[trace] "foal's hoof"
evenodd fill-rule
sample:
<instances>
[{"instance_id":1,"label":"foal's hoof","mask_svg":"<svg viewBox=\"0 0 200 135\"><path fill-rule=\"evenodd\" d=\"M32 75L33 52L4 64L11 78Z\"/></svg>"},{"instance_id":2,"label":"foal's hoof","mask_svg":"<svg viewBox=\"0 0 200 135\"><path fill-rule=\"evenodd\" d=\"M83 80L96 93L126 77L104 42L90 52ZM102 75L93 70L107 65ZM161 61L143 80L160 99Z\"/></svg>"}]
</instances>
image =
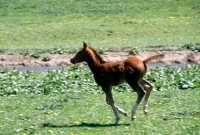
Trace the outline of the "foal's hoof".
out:
<instances>
[{"instance_id":1,"label":"foal's hoof","mask_svg":"<svg viewBox=\"0 0 200 135\"><path fill-rule=\"evenodd\" d=\"M144 113L146 116L148 114L148 110L145 110Z\"/></svg>"},{"instance_id":2,"label":"foal's hoof","mask_svg":"<svg viewBox=\"0 0 200 135\"><path fill-rule=\"evenodd\" d=\"M133 116L131 119L133 122L136 118L136 116Z\"/></svg>"},{"instance_id":3,"label":"foal's hoof","mask_svg":"<svg viewBox=\"0 0 200 135\"><path fill-rule=\"evenodd\" d=\"M118 122L120 121L116 121L113 125L118 125Z\"/></svg>"},{"instance_id":4,"label":"foal's hoof","mask_svg":"<svg viewBox=\"0 0 200 135\"><path fill-rule=\"evenodd\" d=\"M115 125L115 126L119 124L115 122L113 125Z\"/></svg>"},{"instance_id":5,"label":"foal's hoof","mask_svg":"<svg viewBox=\"0 0 200 135\"><path fill-rule=\"evenodd\" d=\"M128 114L127 111L126 113L125 111L124 116L126 116L127 118Z\"/></svg>"},{"instance_id":6,"label":"foal's hoof","mask_svg":"<svg viewBox=\"0 0 200 135\"><path fill-rule=\"evenodd\" d=\"M118 125L118 123L120 119L121 118L117 118L114 124L114 125Z\"/></svg>"}]
</instances>

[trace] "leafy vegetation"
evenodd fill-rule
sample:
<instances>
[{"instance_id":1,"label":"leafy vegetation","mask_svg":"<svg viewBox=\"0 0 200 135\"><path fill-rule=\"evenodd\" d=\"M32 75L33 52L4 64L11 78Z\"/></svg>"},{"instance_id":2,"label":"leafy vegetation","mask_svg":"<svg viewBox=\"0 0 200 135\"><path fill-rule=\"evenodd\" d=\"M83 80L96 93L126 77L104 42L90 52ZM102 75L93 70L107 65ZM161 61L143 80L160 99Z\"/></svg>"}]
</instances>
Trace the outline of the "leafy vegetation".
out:
<instances>
[{"instance_id":1,"label":"leafy vegetation","mask_svg":"<svg viewBox=\"0 0 200 135\"><path fill-rule=\"evenodd\" d=\"M175 48L176 49L166 47L164 46L157 46L139 47L141 48L135 47L124 47L116 48L118 47L110 48L104 48L100 47L96 48L99 52L100 54L104 54L104 52L112 52L123 51L127 52L131 55L135 55L139 53L139 52L146 51L154 51L157 49L159 49L161 51L167 51L182 50L187 49L185 50L190 50L195 52L199 52L200 50L200 43L190 43L186 44L182 44ZM24 49L8 50L2 49L0 50L0 54L9 54L11 55L18 54L26 56L28 55L35 58L39 58L41 54L61 54L59 55L66 54L73 54L77 52L77 49L68 47L66 48L61 47L59 48L55 48L37 49ZM81 47L81 45L78 46Z\"/></svg>"},{"instance_id":2,"label":"leafy vegetation","mask_svg":"<svg viewBox=\"0 0 200 135\"><path fill-rule=\"evenodd\" d=\"M191 43L189 44L187 44L181 45L181 48L191 50L195 52L200 52L200 43L194 43L196 44Z\"/></svg>"},{"instance_id":3,"label":"leafy vegetation","mask_svg":"<svg viewBox=\"0 0 200 135\"><path fill-rule=\"evenodd\" d=\"M139 53L139 52L138 48L132 48L129 52L130 55L135 55Z\"/></svg>"},{"instance_id":4,"label":"leafy vegetation","mask_svg":"<svg viewBox=\"0 0 200 135\"><path fill-rule=\"evenodd\" d=\"M20 49L37 48L44 49L65 47L65 48L69 47L75 49L79 48L80 42L85 41L93 45L97 48L100 47L104 48L123 47L133 47L165 45L175 45L193 43L199 43L200 29L199 20L200 4L199 0L183 0L179 1L175 0L164 1L156 0L139 0L141 1L123 0L112 1L104 0L88 0L84 1L76 0L72 0L67 2L64 0L47 0L43 1L39 0L30 1L24 0L17 1L11 0L0 0L0 49Z\"/></svg>"},{"instance_id":5,"label":"leafy vegetation","mask_svg":"<svg viewBox=\"0 0 200 135\"><path fill-rule=\"evenodd\" d=\"M50 48L46 49L48 48L44 49L18 49L10 50L0 51L0 53L4 54L6 53L11 55L18 54L26 56L28 55L34 57L36 56L36 58L38 57L42 54L48 53L51 54L67 54L76 53L77 49L76 50L73 48L65 48L59 47L61 48Z\"/></svg>"},{"instance_id":6,"label":"leafy vegetation","mask_svg":"<svg viewBox=\"0 0 200 135\"><path fill-rule=\"evenodd\" d=\"M43 59L43 61L50 61L52 59L48 56L44 56Z\"/></svg>"},{"instance_id":7,"label":"leafy vegetation","mask_svg":"<svg viewBox=\"0 0 200 135\"><path fill-rule=\"evenodd\" d=\"M31 71L22 72L15 70L11 71L7 70L0 70L0 94L1 96L14 94L27 93L42 94L59 93L82 92L87 92L96 94L98 93L102 93L101 89L94 81L93 76L91 72L88 68L82 68L75 66L71 67L60 70L49 71L45 72L29 72ZM173 67L150 68L145 77L148 80L153 83L155 87L154 90L159 91L167 90L171 89L175 89L179 90L191 88L196 88L200 87L200 72L196 72L200 70L200 65L191 65L181 68ZM117 87L115 87L115 91L123 92L124 91L132 92L132 90L126 83Z\"/></svg>"},{"instance_id":8,"label":"leafy vegetation","mask_svg":"<svg viewBox=\"0 0 200 135\"><path fill-rule=\"evenodd\" d=\"M181 68L175 67L167 67L155 68L151 68L149 72L147 72L146 78L152 82L157 90L161 90L178 89L196 88L200 87L200 73L196 72L200 69L200 65L189 65L189 66Z\"/></svg>"}]
</instances>

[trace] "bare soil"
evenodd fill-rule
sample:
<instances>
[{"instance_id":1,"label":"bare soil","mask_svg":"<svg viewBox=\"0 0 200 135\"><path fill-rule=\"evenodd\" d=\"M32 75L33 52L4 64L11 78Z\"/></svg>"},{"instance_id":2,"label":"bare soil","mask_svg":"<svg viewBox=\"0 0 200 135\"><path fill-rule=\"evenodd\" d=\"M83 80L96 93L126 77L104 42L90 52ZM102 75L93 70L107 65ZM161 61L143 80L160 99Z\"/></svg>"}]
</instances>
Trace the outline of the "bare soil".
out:
<instances>
[{"instance_id":1,"label":"bare soil","mask_svg":"<svg viewBox=\"0 0 200 135\"><path fill-rule=\"evenodd\" d=\"M5 54L0 54L0 67L49 67L68 66L73 65L70 63L70 59L75 55L73 54L67 54L63 55L57 54L46 54L42 55L38 58L34 58L30 56L26 56L17 54L13 55ZM180 51L155 51L141 52L134 57L136 57L142 60L143 60L151 56L158 54L165 54L165 57L160 59L155 60L151 62L148 63L153 64L200 64L200 52L195 52L188 50L184 50ZM134 55L130 55L129 52L125 51L119 51L117 52L106 52L102 55L105 60L110 61L116 61L124 59ZM43 57L47 55L50 57L50 61L43 61ZM86 63L82 63L80 64L84 64Z\"/></svg>"}]
</instances>

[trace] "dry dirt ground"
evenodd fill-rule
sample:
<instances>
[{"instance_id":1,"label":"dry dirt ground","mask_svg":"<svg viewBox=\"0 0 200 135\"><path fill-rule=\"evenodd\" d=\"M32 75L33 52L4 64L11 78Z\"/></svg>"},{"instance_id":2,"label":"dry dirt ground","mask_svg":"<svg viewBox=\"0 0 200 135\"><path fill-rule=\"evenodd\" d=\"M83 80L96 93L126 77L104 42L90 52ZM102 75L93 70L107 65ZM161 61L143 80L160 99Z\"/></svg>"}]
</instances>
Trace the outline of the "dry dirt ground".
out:
<instances>
[{"instance_id":1,"label":"dry dirt ground","mask_svg":"<svg viewBox=\"0 0 200 135\"><path fill-rule=\"evenodd\" d=\"M50 61L44 62L46 61L42 61L43 57L42 55L38 58L34 58L30 56L26 56L15 54L17 55L0 54L0 67L55 67L62 66L62 67L71 65L70 60L74 55L75 54L67 54L63 55L57 54L49 54L47 55L51 57ZM149 57L160 53L165 54L165 57L154 61L150 62L150 64L200 64L200 52L195 52L188 50L183 50L181 51L155 51L141 52L135 56L142 60L143 60ZM131 56L128 52L124 51L125 52L121 51L117 52L106 52L102 55L105 60L110 61L116 61L124 59Z\"/></svg>"}]
</instances>

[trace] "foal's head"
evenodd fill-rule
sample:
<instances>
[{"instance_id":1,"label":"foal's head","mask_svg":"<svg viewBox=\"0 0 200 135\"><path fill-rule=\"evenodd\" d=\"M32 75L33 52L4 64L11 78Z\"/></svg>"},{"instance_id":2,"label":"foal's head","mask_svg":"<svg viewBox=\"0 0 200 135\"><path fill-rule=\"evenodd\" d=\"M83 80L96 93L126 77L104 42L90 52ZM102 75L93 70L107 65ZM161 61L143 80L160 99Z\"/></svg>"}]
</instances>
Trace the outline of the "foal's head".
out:
<instances>
[{"instance_id":1,"label":"foal's head","mask_svg":"<svg viewBox=\"0 0 200 135\"><path fill-rule=\"evenodd\" d=\"M70 60L72 64L73 64L81 62L86 61L86 52L87 54L86 50L88 46L84 41L83 43L83 48L81 48L75 56Z\"/></svg>"},{"instance_id":2,"label":"foal's head","mask_svg":"<svg viewBox=\"0 0 200 135\"><path fill-rule=\"evenodd\" d=\"M81 48L75 56L70 60L72 64L73 64L85 61L86 62L88 62L89 59L93 61L94 62L101 64L106 62L100 55L99 53L87 44L84 42L83 43L83 48Z\"/></svg>"}]
</instances>

